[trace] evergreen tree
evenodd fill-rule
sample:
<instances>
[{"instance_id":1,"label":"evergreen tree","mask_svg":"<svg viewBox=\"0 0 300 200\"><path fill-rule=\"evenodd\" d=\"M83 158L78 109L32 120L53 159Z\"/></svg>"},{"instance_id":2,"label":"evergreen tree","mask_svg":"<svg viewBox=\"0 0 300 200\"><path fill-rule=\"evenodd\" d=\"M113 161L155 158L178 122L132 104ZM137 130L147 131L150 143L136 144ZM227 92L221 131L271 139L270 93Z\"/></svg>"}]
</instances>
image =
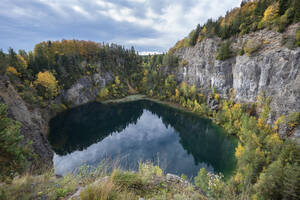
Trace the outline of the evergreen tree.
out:
<instances>
[{"instance_id":1,"label":"evergreen tree","mask_svg":"<svg viewBox=\"0 0 300 200\"><path fill-rule=\"evenodd\" d=\"M1 162L0 169L1 173L0 174L0 181L3 181L7 179L12 178L17 174L21 174L25 169L27 162L26 157L30 156L29 146L23 146L20 144L23 138L20 134L20 124L11 119L7 117L7 106L3 104L0 104L0 164Z\"/></svg>"},{"instance_id":2,"label":"evergreen tree","mask_svg":"<svg viewBox=\"0 0 300 200\"><path fill-rule=\"evenodd\" d=\"M198 24L196 29L193 31L192 32L190 37L189 44L191 46L195 46L197 42L198 36L199 38L199 32L200 34L201 28L199 24Z\"/></svg>"}]
</instances>

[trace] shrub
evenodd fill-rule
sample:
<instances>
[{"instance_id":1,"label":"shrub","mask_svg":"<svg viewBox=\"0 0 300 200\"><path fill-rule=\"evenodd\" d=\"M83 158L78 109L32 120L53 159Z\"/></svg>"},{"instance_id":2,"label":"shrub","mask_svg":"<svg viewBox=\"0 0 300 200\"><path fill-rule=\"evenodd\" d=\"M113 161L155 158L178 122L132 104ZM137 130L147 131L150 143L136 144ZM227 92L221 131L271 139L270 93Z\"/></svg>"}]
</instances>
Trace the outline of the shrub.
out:
<instances>
[{"instance_id":1,"label":"shrub","mask_svg":"<svg viewBox=\"0 0 300 200\"><path fill-rule=\"evenodd\" d=\"M248 41L247 42L244 47L244 52L248 54L249 55L253 54L255 52L260 49L261 45L262 47L262 42L260 40L252 39Z\"/></svg>"},{"instance_id":2,"label":"shrub","mask_svg":"<svg viewBox=\"0 0 300 200\"><path fill-rule=\"evenodd\" d=\"M299 125L300 123L300 112L293 112L289 114L286 119L287 124L292 128L293 128Z\"/></svg>"},{"instance_id":3,"label":"shrub","mask_svg":"<svg viewBox=\"0 0 300 200\"><path fill-rule=\"evenodd\" d=\"M201 168L194 180L196 186L198 187L207 194L207 195L217 199L220 199L222 192L223 187L224 189L223 175L220 174L220 175L213 174L207 171L205 168Z\"/></svg>"},{"instance_id":4,"label":"shrub","mask_svg":"<svg viewBox=\"0 0 300 200\"><path fill-rule=\"evenodd\" d=\"M184 67L188 65L188 61L187 61L184 59L183 59L179 62L179 66Z\"/></svg>"},{"instance_id":5,"label":"shrub","mask_svg":"<svg viewBox=\"0 0 300 200\"><path fill-rule=\"evenodd\" d=\"M297 43L298 46L298 44L295 37L291 36L283 36L281 43L281 45L283 45L287 47L289 49L294 49Z\"/></svg>"},{"instance_id":6,"label":"shrub","mask_svg":"<svg viewBox=\"0 0 300 200\"><path fill-rule=\"evenodd\" d=\"M296 33L295 40L296 38L296 45L299 46L300 46L300 29L298 29Z\"/></svg>"},{"instance_id":7,"label":"shrub","mask_svg":"<svg viewBox=\"0 0 300 200\"><path fill-rule=\"evenodd\" d=\"M288 8L290 9L287 9L285 13L279 18L277 24L278 22L278 30L279 32L283 32L287 26L291 23L292 23L294 15L294 9L292 8Z\"/></svg>"},{"instance_id":8,"label":"shrub","mask_svg":"<svg viewBox=\"0 0 300 200\"><path fill-rule=\"evenodd\" d=\"M109 94L109 90L106 88L102 88L99 93L98 96L99 99L102 100L106 99L107 98Z\"/></svg>"},{"instance_id":9,"label":"shrub","mask_svg":"<svg viewBox=\"0 0 300 200\"><path fill-rule=\"evenodd\" d=\"M0 104L0 164L1 162L0 169L1 173L0 174L0 181L6 180L14 177L15 175L23 173L27 165L27 159L25 159L31 155L30 145L22 146L21 141L23 140L23 136L20 135L20 123L16 122L13 120L7 117L7 106L3 104Z\"/></svg>"},{"instance_id":10,"label":"shrub","mask_svg":"<svg viewBox=\"0 0 300 200\"><path fill-rule=\"evenodd\" d=\"M120 171L119 169L115 169L112 174L111 176L113 183L119 186L123 189L134 190L138 193L141 194L144 192L144 186L145 182L137 173L128 171Z\"/></svg>"},{"instance_id":11,"label":"shrub","mask_svg":"<svg viewBox=\"0 0 300 200\"><path fill-rule=\"evenodd\" d=\"M51 104L50 109L51 107L51 111L52 110L55 112L61 112L67 109L67 106L63 104Z\"/></svg>"},{"instance_id":12,"label":"shrub","mask_svg":"<svg viewBox=\"0 0 300 200\"><path fill-rule=\"evenodd\" d=\"M217 60L221 60L223 61L231 57L232 57L232 53L230 49L230 43L228 42L226 42L222 44L220 48L219 48L217 52L216 57Z\"/></svg>"},{"instance_id":13,"label":"shrub","mask_svg":"<svg viewBox=\"0 0 300 200\"><path fill-rule=\"evenodd\" d=\"M8 72L6 73L9 73L13 74L17 76L18 76L22 75L14 68L15 67L9 66L6 71Z\"/></svg>"},{"instance_id":14,"label":"shrub","mask_svg":"<svg viewBox=\"0 0 300 200\"><path fill-rule=\"evenodd\" d=\"M266 27L270 28L272 24L273 24L275 20L278 16L279 12L279 5L280 4L276 3L271 5L265 10L264 15L264 16L258 26L259 29Z\"/></svg>"},{"instance_id":15,"label":"shrub","mask_svg":"<svg viewBox=\"0 0 300 200\"><path fill-rule=\"evenodd\" d=\"M146 178L150 178L154 176L162 176L162 169L158 166L156 166L151 163L141 163L140 161L139 166L139 172L141 175L142 176Z\"/></svg>"},{"instance_id":16,"label":"shrub","mask_svg":"<svg viewBox=\"0 0 300 200\"><path fill-rule=\"evenodd\" d=\"M195 185L200 188L203 192L207 193L209 191L208 187L209 179L207 170L205 168L201 168L194 180Z\"/></svg>"}]
</instances>

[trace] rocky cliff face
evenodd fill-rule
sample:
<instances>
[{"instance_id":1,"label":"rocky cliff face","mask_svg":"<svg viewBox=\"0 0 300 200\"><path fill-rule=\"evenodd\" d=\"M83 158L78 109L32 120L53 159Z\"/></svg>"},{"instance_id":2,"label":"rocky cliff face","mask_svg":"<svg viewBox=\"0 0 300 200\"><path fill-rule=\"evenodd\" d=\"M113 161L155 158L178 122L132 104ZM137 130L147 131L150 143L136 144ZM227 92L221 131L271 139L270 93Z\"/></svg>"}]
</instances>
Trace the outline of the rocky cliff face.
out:
<instances>
[{"instance_id":1,"label":"rocky cliff face","mask_svg":"<svg viewBox=\"0 0 300 200\"><path fill-rule=\"evenodd\" d=\"M32 141L33 152L37 155L37 163L36 167L38 167L42 171L41 166L48 167L52 168L52 163L53 153L46 137L48 129L48 122L43 118L40 110L36 109L30 110L29 108L23 100L15 90L13 86L10 82L8 78L4 76L0 76L0 102L7 104L8 108L9 117L13 118L21 123L21 134L24 135L24 143L28 140Z\"/></svg>"},{"instance_id":2,"label":"rocky cliff face","mask_svg":"<svg viewBox=\"0 0 300 200\"><path fill-rule=\"evenodd\" d=\"M68 102L72 104L72 106L76 106L84 104L93 101L95 101L97 96L100 91L107 83L109 81L113 80L112 76L110 73L106 72L107 73L97 73L90 76L86 76L77 81L72 87L67 90L63 91L61 95L59 96L57 100L59 101L63 101Z\"/></svg>"},{"instance_id":3,"label":"rocky cliff face","mask_svg":"<svg viewBox=\"0 0 300 200\"><path fill-rule=\"evenodd\" d=\"M283 114L300 111L300 48L293 49L289 49L281 44L282 38L288 35L294 35L300 24L292 25L284 34L272 31L264 30L233 39L231 47L235 52L242 48L243 44L247 41L252 39L261 41L262 45L259 50L251 55L236 56L224 61L220 61L216 60L216 53L221 44L220 38L206 39L195 46L178 50L175 54L180 58L188 61L188 65L184 67L179 67L177 77L179 81L184 80L190 84L194 84L206 91L210 90L214 86L217 92L226 97L228 93L229 89L233 88L236 93L236 100L244 102L252 102L256 101L257 96L262 92L271 97L271 114L270 119L273 120Z\"/></svg>"}]
</instances>

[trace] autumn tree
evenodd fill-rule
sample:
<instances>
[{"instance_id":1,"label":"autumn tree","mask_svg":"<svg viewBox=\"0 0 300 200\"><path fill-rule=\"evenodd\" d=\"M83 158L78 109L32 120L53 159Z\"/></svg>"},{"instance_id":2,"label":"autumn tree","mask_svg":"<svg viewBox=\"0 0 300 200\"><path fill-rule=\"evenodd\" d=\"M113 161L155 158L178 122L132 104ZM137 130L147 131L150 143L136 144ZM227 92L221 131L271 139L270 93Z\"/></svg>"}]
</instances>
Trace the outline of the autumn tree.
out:
<instances>
[{"instance_id":1,"label":"autumn tree","mask_svg":"<svg viewBox=\"0 0 300 200\"><path fill-rule=\"evenodd\" d=\"M273 24L275 19L278 17L279 11L279 4L277 3L273 4L272 4L265 10L264 15L264 16L258 26L258 28L269 27Z\"/></svg>"},{"instance_id":2,"label":"autumn tree","mask_svg":"<svg viewBox=\"0 0 300 200\"><path fill-rule=\"evenodd\" d=\"M34 83L36 86L40 94L41 95L48 99L51 99L55 97L59 94L59 87L58 82L53 74L49 71L44 71L46 72L40 72L37 74L37 78Z\"/></svg>"}]
</instances>

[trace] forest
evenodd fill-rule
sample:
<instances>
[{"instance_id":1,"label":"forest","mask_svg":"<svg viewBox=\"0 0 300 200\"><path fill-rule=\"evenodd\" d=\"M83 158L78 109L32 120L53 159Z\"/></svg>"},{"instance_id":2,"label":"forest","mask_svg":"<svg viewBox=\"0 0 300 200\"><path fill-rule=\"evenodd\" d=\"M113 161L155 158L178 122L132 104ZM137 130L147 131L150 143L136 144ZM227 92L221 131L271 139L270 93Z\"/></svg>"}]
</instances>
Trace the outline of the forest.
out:
<instances>
[{"instance_id":1,"label":"forest","mask_svg":"<svg viewBox=\"0 0 300 200\"><path fill-rule=\"evenodd\" d=\"M232 37L239 36L264 29L272 29L282 33L291 24L300 22L300 2L297 0L242 0L240 8L235 8L230 11L228 11L224 17L220 17L216 20L210 19L203 25L199 25L185 38L177 42L175 46L170 49L168 53L173 53L177 50L184 47L194 46L202 41L203 39L208 38L218 37L224 40ZM227 55L222 59L222 60L228 57ZM300 31L298 35L299 38Z\"/></svg>"}]
</instances>

